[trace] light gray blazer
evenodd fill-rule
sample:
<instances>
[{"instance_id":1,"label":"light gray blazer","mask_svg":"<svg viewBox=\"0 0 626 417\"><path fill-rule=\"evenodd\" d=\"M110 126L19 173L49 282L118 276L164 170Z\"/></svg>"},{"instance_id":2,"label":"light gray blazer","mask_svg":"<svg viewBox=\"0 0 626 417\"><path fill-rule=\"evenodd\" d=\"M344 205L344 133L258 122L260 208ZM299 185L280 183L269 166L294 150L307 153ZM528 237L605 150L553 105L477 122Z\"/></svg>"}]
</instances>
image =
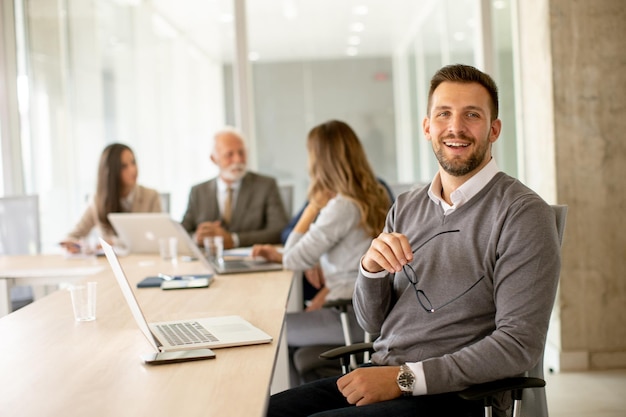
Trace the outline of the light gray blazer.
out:
<instances>
[{"instance_id":1,"label":"light gray blazer","mask_svg":"<svg viewBox=\"0 0 626 417\"><path fill-rule=\"evenodd\" d=\"M242 180L233 210L231 222L225 229L232 233L237 233L240 246L244 247L259 243L275 244L280 243L280 233L287 224L288 217L282 201L277 183L274 178L254 173L249 171ZM188 206L181 223L189 233L193 233L199 224L206 221L213 221L222 220L217 197L217 177L208 181L193 186L190 192Z\"/></svg>"}]
</instances>

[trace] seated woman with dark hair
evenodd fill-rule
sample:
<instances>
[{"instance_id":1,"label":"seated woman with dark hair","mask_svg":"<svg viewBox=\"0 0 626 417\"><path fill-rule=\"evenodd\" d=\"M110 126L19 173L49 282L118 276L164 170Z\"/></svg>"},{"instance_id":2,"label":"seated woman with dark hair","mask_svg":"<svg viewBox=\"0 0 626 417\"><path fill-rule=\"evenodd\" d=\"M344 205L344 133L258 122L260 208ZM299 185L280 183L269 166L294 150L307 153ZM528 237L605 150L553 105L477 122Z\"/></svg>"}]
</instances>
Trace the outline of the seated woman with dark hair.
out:
<instances>
[{"instance_id":1,"label":"seated woman with dark hair","mask_svg":"<svg viewBox=\"0 0 626 417\"><path fill-rule=\"evenodd\" d=\"M98 231L98 235L111 244L115 243L116 234L107 217L108 213L125 212L161 212L161 202L159 193L155 190L137 184L138 169L134 153L129 146L117 142L104 147L99 161L96 192L81 218L74 228L60 244L70 253L77 253L81 251L80 241L88 236L95 227Z\"/></svg>"}]
</instances>

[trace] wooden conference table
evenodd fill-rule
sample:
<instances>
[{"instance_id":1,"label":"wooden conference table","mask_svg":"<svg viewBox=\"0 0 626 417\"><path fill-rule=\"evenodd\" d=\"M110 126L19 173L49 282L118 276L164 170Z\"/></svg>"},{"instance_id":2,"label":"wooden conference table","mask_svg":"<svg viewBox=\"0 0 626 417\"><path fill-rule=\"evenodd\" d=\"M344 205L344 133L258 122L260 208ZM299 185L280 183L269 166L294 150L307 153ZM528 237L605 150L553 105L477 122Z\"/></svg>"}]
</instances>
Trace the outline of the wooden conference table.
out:
<instances>
[{"instance_id":1,"label":"wooden conference table","mask_svg":"<svg viewBox=\"0 0 626 417\"><path fill-rule=\"evenodd\" d=\"M98 282L96 321L79 323L74 320L69 291L58 291L0 319L0 416L64 417L81 416L178 416L182 417L205 416L253 417L264 415L281 334L293 273L289 271L217 276L209 288L165 291L158 288L136 289L135 284L145 277L161 273L176 274L206 272L199 262L165 262L154 256L131 255L120 259L148 321L238 314L275 338L271 344L215 349L216 359L155 366L144 365L139 356L153 350L137 327L109 266L85 279Z\"/></svg>"}]
</instances>

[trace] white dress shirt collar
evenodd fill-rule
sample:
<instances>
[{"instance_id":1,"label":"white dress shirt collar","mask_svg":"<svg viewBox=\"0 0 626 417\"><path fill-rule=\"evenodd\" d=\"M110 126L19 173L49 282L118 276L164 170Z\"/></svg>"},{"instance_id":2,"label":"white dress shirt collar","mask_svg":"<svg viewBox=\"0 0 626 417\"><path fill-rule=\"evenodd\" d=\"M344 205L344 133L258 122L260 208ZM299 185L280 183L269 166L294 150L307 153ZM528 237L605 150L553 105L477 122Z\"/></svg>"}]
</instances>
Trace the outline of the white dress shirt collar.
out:
<instances>
[{"instance_id":1,"label":"white dress shirt collar","mask_svg":"<svg viewBox=\"0 0 626 417\"><path fill-rule=\"evenodd\" d=\"M226 193L229 186L228 184L219 177L217 179L218 194L224 194ZM231 184L230 186L233 190L234 194L240 188L241 184L241 180L240 180Z\"/></svg>"},{"instance_id":2,"label":"white dress shirt collar","mask_svg":"<svg viewBox=\"0 0 626 417\"><path fill-rule=\"evenodd\" d=\"M437 172L429 188L428 193L430 199L443 208L445 216L468 201L474 196L500 171L496 163L493 157L486 166L450 194L450 198L453 205L449 205L441 196L442 188L440 173Z\"/></svg>"}]
</instances>

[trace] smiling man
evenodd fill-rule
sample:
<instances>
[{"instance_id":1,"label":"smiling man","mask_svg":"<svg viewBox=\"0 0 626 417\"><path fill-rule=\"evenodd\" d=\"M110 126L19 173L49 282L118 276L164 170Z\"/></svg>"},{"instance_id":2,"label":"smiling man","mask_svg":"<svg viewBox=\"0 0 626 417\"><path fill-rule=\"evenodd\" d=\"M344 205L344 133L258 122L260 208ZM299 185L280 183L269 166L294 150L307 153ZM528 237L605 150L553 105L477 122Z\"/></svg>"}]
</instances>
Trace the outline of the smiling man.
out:
<instances>
[{"instance_id":1,"label":"smiling man","mask_svg":"<svg viewBox=\"0 0 626 417\"><path fill-rule=\"evenodd\" d=\"M428 113L423 122L423 131L439 162L439 170L429 187L401 194L388 214L384 232L374 240L362 258L353 301L359 323L369 334L380 334L374 343L373 366L359 368L342 377L320 380L271 396L267 416L421 416L482 416L483 402L470 402L461 399L454 393L475 384L517 375L533 367L542 354L560 269L559 242L553 210L538 195L515 179L499 171L490 149L501 133L497 88L491 77L471 66L453 65L440 69L431 80L428 102ZM494 416L504 416L510 406L510 396L503 396L494 405Z\"/></svg>"}]
</instances>

